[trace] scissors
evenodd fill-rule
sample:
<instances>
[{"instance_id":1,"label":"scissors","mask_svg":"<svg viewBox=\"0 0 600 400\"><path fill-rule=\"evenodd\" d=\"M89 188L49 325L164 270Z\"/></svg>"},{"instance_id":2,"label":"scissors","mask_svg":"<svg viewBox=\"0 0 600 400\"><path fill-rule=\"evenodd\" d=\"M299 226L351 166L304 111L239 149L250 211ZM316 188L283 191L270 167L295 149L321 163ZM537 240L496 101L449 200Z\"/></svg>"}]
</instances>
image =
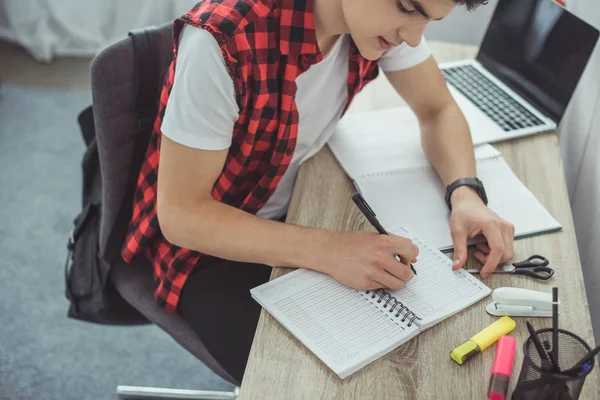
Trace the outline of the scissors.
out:
<instances>
[{"instance_id":1,"label":"scissors","mask_svg":"<svg viewBox=\"0 0 600 400\"><path fill-rule=\"evenodd\" d=\"M553 276L554 270L548 266L550 262L545 257L538 255L532 255L532 256L523 261L511 264L505 264L497 267L497 269L492 273L503 274L508 274L523 275L542 280L547 280ZM467 272L475 274L479 274L481 269L467 269Z\"/></svg>"}]
</instances>

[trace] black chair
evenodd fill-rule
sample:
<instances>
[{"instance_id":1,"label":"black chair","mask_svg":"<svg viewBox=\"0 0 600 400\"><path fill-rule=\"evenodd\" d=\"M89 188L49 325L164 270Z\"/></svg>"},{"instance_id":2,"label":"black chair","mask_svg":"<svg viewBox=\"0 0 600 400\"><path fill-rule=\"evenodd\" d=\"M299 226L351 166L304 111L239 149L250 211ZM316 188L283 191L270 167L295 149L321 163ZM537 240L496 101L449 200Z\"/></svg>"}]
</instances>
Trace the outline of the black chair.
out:
<instances>
[{"instance_id":1,"label":"black chair","mask_svg":"<svg viewBox=\"0 0 600 400\"><path fill-rule=\"evenodd\" d=\"M226 372L208 351L201 340L188 325L176 314L166 312L156 304L153 298L154 287L152 266L146 261L138 261L129 265L123 261L113 266L111 272L111 281L122 297L150 321L165 331L177 342L223 379L237 386L233 392L199 391L139 387L131 386L117 386L117 392L121 398L204 399L237 399L239 390L239 382ZM127 37L102 51L92 62L91 73L94 119L99 152L106 152L102 158L110 160L110 151L118 146L131 145L136 134L136 116L132 100L134 96L134 49L131 37ZM173 49L173 38L172 23L158 27L159 43L156 56L159 62L161 82L172 59ZM110 170L122 168L122 160L115 161L101 166L103 174L119 176ZM104 203L114 202L107 207L118 209L115 204L122 200L108 192L105 187Z\"/></svg>"}]
</instances>

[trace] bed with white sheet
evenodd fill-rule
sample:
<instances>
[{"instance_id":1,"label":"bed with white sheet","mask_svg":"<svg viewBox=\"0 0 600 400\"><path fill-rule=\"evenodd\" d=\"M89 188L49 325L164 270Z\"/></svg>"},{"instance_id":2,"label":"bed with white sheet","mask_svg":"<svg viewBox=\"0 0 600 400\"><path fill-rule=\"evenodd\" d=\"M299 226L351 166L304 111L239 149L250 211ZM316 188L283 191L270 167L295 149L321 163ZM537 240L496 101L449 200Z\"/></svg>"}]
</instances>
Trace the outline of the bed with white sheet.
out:
<instances>
[{"instance_id":1,"label":"bed with white sheet","mask_svg":"<svg viewBox=\"0 0 600 400\"><path fill-rule=\"evenodd\" d=\"M125 36L129 30L145 26L162 24L183 14L197 2L196 0L28 0L0 0L0 37L23 46L37 61L49 61L58 56L92 56L105 46Z\"/></svg>"}]
</instances>

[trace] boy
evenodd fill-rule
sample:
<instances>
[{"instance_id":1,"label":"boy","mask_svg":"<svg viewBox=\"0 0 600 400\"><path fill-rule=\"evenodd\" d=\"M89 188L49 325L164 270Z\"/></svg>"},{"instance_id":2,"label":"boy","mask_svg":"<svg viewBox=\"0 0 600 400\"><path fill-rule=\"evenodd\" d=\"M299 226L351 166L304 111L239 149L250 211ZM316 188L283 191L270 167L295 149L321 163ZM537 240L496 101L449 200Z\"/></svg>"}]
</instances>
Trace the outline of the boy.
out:
<instances>
[{"instance_id":1,"label":"boy","mask_svg":"<svg viewBox=\"0 0 600 400\"><path fill-rule=\"evenodd\" d=\"M129 262L136 256L145 256L153 261L157 287L155 298L167 311L178 312L198 334L211 353L236 381L241 381L261 308L250 298L249 289L269 280L271 266L310 268L328 274L345 285L360 289L399 288L414 276L407 264L418 257L418 249L409 239L366 232L341 233L283 224L298 167L326 143L353 97L383 69L394 87L412 108L420 121L424 151L445 185L476 176L474 157L469 129L422 37L427 22L444 18L458 3L473 8L486 0L208 0L200 3L175 23L174 58L161 95L160 111L139 179L130 231L121 255ZM451 228L456 251L454 268L460 268L467 259L466 239L483 232L490 246L480 245L476 257L484 264L482 277L490 273L499 262L512 258L513 226L488 209L474 186L462 185L451 192Z\"/></svg>"}]
</instances>

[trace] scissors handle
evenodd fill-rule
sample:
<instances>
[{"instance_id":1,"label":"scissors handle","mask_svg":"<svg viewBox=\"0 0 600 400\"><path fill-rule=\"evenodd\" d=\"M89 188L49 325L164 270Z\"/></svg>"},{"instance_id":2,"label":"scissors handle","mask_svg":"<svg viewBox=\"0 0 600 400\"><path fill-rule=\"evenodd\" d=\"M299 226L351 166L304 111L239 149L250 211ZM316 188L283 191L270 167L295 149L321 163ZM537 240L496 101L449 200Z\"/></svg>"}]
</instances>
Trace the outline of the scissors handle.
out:
<instances>
[{"instance_id":1,"label":"scissors handle","mask_svg":"<svg viewBox=\"0 0 600 400\"><path fill-rule=\"evenodd\" d=\"M538 266L545 266L549 265L549 260L546 258L540 255L532 255L523 261L512 264L517 268L524 268Z\"/></svg>"},{"instance_id":2,"label":"scissors handle","mask_svg":"<svg viewBox=\"0 0 600 400\"><path fill-rule=\"evenodd\" d=\"M514 274L529 276L541 280L548 280L553 276L554 272L553 268L546 267L549 265L549 261L545 257L538 255L533 255L525 260L512 265L515 267Z\"/></svg>"},{"instance_id":3,"label":"scissors handle","mask_svg":"<svg viewBox=\"0 0 600 400\"><path fill-rule=\"evenodd\" d=\"M526 267L516 268L512 274L519 275L523 275L535 278L541 280L547 280L551 278L554 273L554 269L544 266L535 266L531 267Z\"/></svg>"}]
</instances>

